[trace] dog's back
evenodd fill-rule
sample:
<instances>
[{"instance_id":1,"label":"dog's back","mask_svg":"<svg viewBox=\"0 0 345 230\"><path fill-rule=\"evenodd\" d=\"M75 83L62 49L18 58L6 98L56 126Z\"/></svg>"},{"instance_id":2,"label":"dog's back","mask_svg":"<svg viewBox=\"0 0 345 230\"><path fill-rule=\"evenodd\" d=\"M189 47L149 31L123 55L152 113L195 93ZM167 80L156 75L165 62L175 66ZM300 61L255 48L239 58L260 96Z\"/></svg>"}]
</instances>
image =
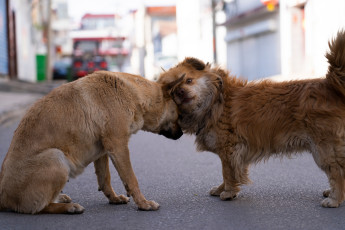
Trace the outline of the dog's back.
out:
<instances>
[{"instance_id":1,"label":"dog's back","mask_svg":"<svg viewBox=\"0 0 345 230\"><path fill-rule=\"evenodd\" d=\"M250 149L249 152L248 161L258 161L273 154L283 154L307 151L315 151L315 145L328 139L330 145L336 144L341 136L345 137L345 32L341 31L338 35L330 44L330 51L326 56L330 64L326 78L283 82L273 82L269 80L251 82L231 93L232 99L226 101L231 108L231 118L238 134L246 140ZM231 79L225 79L225 90L231 91Z\"/></svg>"}]
</instances>

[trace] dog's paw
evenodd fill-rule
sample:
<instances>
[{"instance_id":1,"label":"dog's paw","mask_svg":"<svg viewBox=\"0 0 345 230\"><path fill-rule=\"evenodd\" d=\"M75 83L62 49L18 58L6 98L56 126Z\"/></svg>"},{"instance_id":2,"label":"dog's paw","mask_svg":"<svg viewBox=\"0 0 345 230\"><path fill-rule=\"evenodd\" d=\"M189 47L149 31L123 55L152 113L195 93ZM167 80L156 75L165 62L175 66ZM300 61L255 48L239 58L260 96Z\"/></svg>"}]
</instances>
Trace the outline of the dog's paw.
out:
<instances>
[{"instance_id":1,"label":"dog's paw","mask_svg":"<svg viewBox=\"0 0 345 230\"><path fill-rule=\"evenodd\" d=\"M123 195L119 195L109 199L109 203L112 204L127 204L130 200L129 198Z\"/></svg>"},{"instance_id":2,"label":"dog's paw","mask_svg":"<svg viewBox=\"0 0 345 230\"><path fill-rule=\"evenodd\" d=\"M72 200L68 195L64 194L59 194L58 199L57 197L57 202L60 203L71 203L72 201Z\"/></svg>"},{"instance_id":3,"label":"dog's paw","mask_svg":"<svg viewBox=\"0 0 345 230\"><path fill-rule=\"evenodd\" d=\"M331 193L331 189L327 189L329 190L325 190L323 193L324 198L325 197L329 197L330 193Z\"/></svg>"},{"instance_id":4,"label":"dog's paw","mask_svg":"<svg viewBox=\"0 0 345 230\"><path fill-rule=\"evenodd\" d=\"M214 188L213 186L209 192L210 195L213 196L220 196L220 194L224 191L223 187L219 186L215 186Z\"/></svg>"},{"instance_id":5,"label":"dog's paw","mask_svg":"<svg viewBox=\"0 0 345 230\"><path fill-rule=\"evenodd\" d=\"M337 201L333 199L328 197L329 198L324 199L321 203L322 206L325 207L331 208L335 208L339 207L340 203Z\"/></svg>"},{"instance_id":6,"label":"dog's paw","mask_svg":"<svg viewBox=\"0 0 345 230\"><path fill-rule=\"evenodd\" d=\"M220 199L224 201L227 200L232 200L236 198L237 197L237 193L232 191L223 191L222 193L221 191L220 198Z\"/></svg>"},{"instance_id":7,"label":"dog's paw","mask_svg":"<svg viewBox=\"0 0 345 230\"><path fill-rule=\"evenodd\" d=\"M159 204L154 201L146 201L142 202L139 206L138 204L138 208L139 210L148 211L154 211L159 209Z\"/></svg>"},{"instance_id":8,"label":"dog's paw","mask_svg":"<svg viewBox=\"0 0 345 230\"><path fill-rule=\"evenodd\" d=\"M84 212L85 208L80 205L76 203L70 203L68 204L69 206L67 210L67 213L72 214L80 214Z\"/></svg>"}]
</instances>

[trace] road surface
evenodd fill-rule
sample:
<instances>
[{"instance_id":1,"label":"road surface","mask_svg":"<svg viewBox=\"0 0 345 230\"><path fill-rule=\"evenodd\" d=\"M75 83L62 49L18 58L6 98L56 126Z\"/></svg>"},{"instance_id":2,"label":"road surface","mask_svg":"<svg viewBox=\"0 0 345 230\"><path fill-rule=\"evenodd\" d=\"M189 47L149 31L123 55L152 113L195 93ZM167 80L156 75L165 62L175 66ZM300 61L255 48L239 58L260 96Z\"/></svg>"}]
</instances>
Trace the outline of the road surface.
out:
<instances>
[{"instance_id":1,"label":"road surface","mask_svg":"<svg viewBox=\"0 0 345 230\"><path fill-rule=\"evenodd\" d=\"M140 185L141 190L147 199L155 200L161 206L159 210L147 212L138 210L132 199L128 205L109 205L102 192L98 192L97 182L92 163L87 167L83 174L67 183L64 192L70 196L76 202L85 207L85 212L80 215L29 215L6 212L0 212L0 229L84 229L213 229L253 229L257 230L280 229L345 229L345 209L344 204L336 209L321 208L322 191L328 188L328 183L325 174L316 166L310 154L306 153L297 155L291 159L271 159L251 167L250 174L253 184L244 186L237 199L233 201L222 201L218 198L209 196L208 192L210 188L222 183L220 159L214 154L206 152L199 153L195 151L194 137L185 135L178 141L168 140L161 136L145 132L140 132L131 137L130 146L132 164ZM2 163L10 143L14 130L18 124L18 120L0 127L0 162ZM126 193L117 173L111 164L112 184L118 194Z\"/></svg>"}]
</instances>

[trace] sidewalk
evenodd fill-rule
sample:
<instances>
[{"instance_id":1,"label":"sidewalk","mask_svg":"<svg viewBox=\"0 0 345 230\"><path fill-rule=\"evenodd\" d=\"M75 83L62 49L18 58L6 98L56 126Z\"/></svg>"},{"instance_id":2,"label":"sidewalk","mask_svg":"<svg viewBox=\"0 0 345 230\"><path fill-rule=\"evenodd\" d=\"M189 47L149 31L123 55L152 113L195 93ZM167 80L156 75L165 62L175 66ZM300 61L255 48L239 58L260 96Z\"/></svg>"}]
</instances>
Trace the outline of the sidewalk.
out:
<instances>
[{"instance_id":1,"label":"sidewalk","mask_svg":"<svg viewBox=\"0 0 345 230\"><path fill-rule=\"evenodd\" d=\"M37 100L43 96L48 93L53 89L66 82L63 81L32 83L14 80L0 79L0 125L2 125L21 115Z\"/></svg>"}]
</instances>

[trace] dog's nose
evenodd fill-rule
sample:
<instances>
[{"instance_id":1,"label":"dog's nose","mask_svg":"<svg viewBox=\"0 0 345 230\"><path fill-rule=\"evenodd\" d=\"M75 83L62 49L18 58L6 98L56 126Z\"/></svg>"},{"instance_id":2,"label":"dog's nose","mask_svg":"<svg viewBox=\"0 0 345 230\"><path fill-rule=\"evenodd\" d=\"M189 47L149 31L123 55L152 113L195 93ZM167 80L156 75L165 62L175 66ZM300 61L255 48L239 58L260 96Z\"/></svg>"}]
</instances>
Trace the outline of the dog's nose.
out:
<instances>
[{"instance_id":1,"label":"dog's nose","mask_svg":"<svg viewBox=\"0 0 345 230\"><path fill-rule=\"evenodd\" d=\"M183 88L179 88L176 93L177 95L178 96L182 98L183 98L185 94L185 90Z\"/></svg>"}]
</instances>

